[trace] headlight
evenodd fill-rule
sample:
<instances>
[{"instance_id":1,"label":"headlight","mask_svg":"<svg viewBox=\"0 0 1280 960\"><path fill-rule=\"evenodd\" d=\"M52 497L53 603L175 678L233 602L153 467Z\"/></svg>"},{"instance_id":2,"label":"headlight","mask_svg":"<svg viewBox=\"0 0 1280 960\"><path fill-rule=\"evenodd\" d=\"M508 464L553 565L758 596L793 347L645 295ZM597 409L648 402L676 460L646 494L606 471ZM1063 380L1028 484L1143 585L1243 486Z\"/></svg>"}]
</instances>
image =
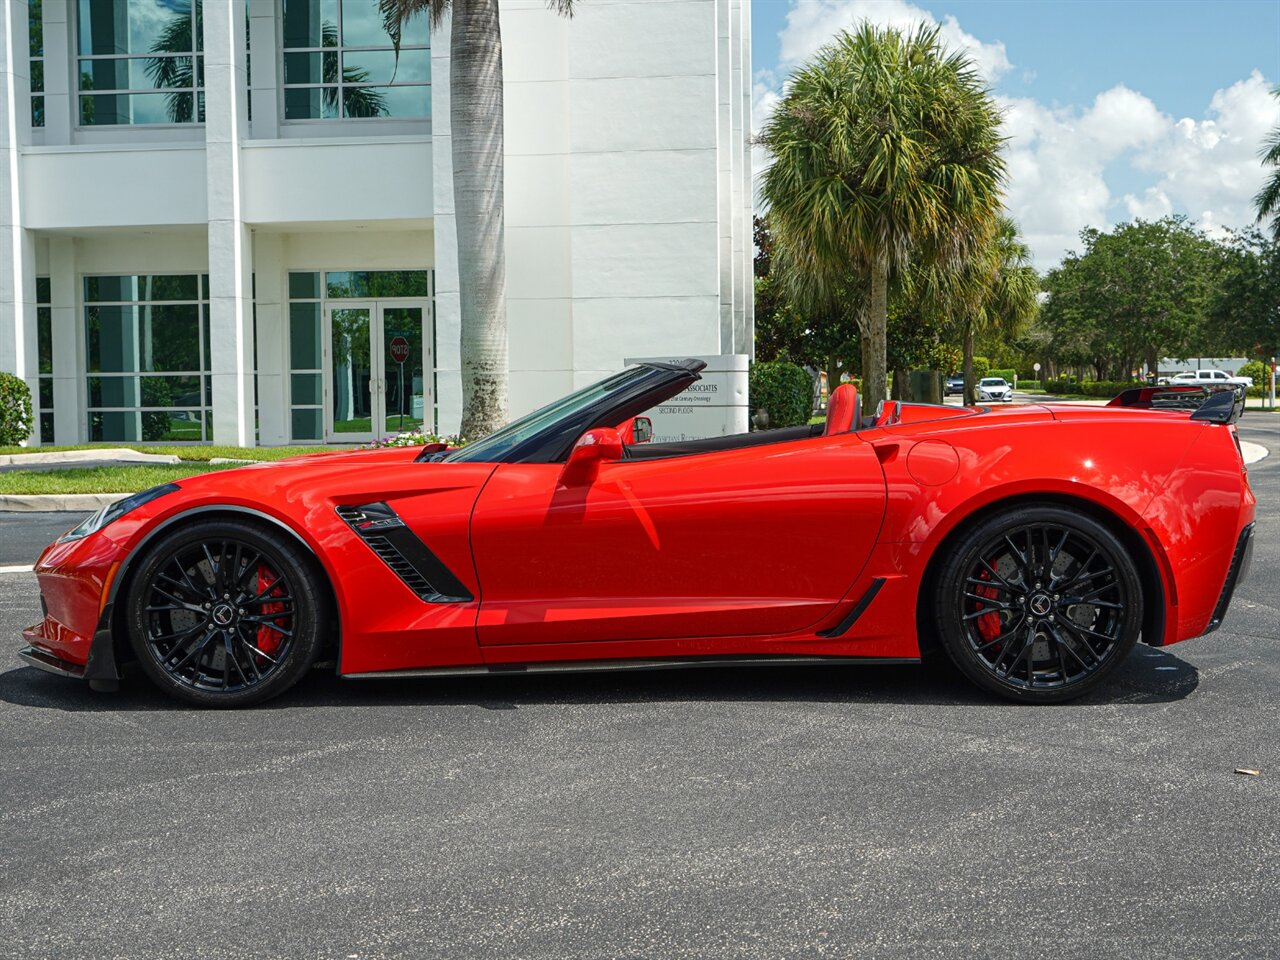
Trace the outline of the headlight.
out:
<instances>
[{"instance_id":1,"label":"headlight","mask_svg":"<svg viewBox=\"0 0 1280 960\"><path fill-rule=\"evenodd\" d=\"M168 483L137 493L108 505L86 519L74 529L60 538L59 542L66 542L81 539L97 532L121 517L143 505L180 488L176 483Z\"/></svg>"}]
</instances>

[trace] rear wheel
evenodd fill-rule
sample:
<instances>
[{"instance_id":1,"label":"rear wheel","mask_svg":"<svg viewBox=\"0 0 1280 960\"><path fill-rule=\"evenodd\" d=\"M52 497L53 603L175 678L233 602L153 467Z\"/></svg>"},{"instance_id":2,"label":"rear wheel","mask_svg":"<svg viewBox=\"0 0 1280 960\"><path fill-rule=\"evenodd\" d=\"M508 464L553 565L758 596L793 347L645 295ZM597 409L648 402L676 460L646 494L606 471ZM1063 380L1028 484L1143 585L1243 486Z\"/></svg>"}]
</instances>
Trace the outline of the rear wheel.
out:
<instances>
[{"instance_id":1,"label":"rear wheel","mask_svg":"<svg viewBox=\"0 0 1280 960\"><path fill-rule=\"evenodd\" d=\"M135 572L126 602L130 641L144 671L166 694L202 706L244 706L276 696L297 682L315 661L325 596L311 560L286 535L242 521L210 520L181 525L151 545Z\"/></svg>"},{"instance_id":2,"label":"rear wheel","mask_svg":"<svg viewBox=\"0 0 1280 960\"><path fill-rule=\"evenodd\" d=\"M943 557L934 608L942 644L957 667L976 684L1015 701L1031 703L1062 702L1082 695L1102 683L1131 651L1141 632L1143 605L1138 573L1122 542L1104 525L1086 514L1053 505L1033 505L1004 512L984 520L960 538Z\"/></svg>"}]
</instances>

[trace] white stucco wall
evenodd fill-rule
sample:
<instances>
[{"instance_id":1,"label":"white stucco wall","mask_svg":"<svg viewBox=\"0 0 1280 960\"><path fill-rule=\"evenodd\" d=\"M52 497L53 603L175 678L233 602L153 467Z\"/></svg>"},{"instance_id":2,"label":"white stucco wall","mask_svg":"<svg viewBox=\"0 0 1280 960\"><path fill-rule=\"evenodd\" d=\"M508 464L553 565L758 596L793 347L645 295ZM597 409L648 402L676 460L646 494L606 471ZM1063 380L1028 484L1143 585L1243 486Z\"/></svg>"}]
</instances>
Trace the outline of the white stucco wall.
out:
<instances>
[{"instance_id":1,"label":"white stucco wall","mask_svg":"<svg viewBox=\"0 0 1280 960\"><path fill-rule=\"evenodd\" d=\"M750 352L750 208L743 83L750 73L747 0L594 0L580 6L571 21L548 11L543 0L503 0L508 284L512 415L518 415L620 367L626 356ZM448 172L447 51L441 43L434 52L437 251L439 329L457 325L456 305L448 295L456 262ZM441 393L442 428L449 429L460 413L460 396L451 400Z\"/></svg>"}]
</instances>

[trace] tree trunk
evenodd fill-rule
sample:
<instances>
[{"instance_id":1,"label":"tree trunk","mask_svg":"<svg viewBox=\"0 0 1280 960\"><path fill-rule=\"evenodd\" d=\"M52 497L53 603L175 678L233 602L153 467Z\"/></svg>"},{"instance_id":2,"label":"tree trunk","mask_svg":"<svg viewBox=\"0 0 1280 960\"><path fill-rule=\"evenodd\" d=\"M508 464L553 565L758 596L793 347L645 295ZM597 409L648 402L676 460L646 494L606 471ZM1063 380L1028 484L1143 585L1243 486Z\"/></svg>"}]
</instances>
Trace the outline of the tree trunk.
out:
<instances>
[{"instance_id":1,"label":"tree trunk","mask_svg":"<svg viewBox=\"0 0 1280 960\"><path fill-rule=\"evenodd\" d=\"M901 402L905 402L910 400L910 378L909 371L899 368L895 368L893 372L892 399Z\"/></svg>"},{"instance_id":2,"label":"tree trunk","mask_svg":"<svg viewBox=\"0 0 1280 960\"><path fill-rule=\"evenodd\" d=\"M887 305L888 263L883 257L872 263L870 300L866 319L864 356L866 364L863 374L863 395L862 410L868 412L875 411L881 401L886 400L887 372Z\"/></svg>"},{"instance_id":3,"label":"tree trunk","mask_svg":"<svg viewBox=\"0 0 1280 960\"><path fill-rule=\"evenodd\" d=\"M972 406L974 402L974 391L975 385L973 365L974 349L974 335L972 321L965 320L963 343L963 364L964 392L962 400L964 406Z\"/></svg>"},{"instance_id":4,"label":"tree trunk","mask_svg":"<svg viewBox=\"0 0 1280 960\"><path fill-rule=\"evenodd\" d=\"M498 0L453 0L450 45L450 118L460 290L461 366L463 401L461 435L469 440L486 436L506 423L508 404L508 341L505 296L503 65Z\"/></svg>"},{"instance_id":5,"label":"tree trunk","mask_svg":"<svg viewBox=\"0 0 1280 960\"><path fill-rule=\"evenodd\" d=\"M1158 368L1159 354L1157 349L1153 347L1148 347L1146 354L1146 362L1148 373L1152 375L1151 379L1154 384L1159 376Z\"/></svg>"},{"instance_id":6,"label":"tree trunk","mask_svg":"<svg viewBox=\"0 0 1280 960\"><path fill-rule=\"evenodd\" d=\"M830 355L827 360L826 368L827 380L828 400L840 384L840 375L839 360L836 355Z\"/></svg>"}]
</instances>

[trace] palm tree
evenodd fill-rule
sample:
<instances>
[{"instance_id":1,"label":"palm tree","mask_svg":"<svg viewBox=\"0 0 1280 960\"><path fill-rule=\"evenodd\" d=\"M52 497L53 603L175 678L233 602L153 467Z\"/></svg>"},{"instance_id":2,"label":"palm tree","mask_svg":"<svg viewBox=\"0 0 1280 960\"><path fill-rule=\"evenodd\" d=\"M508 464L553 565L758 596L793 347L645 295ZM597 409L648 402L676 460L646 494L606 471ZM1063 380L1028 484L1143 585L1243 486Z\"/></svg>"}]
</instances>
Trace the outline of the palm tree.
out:
<instances>
[{"instance_id":1,"label":"palm tree","mask_svg":"<svg viewBox=\"0 0 1280 960\"><path fill-rule=\"evenodd\" d=\"M853 33L842 33L793 76L785 96L759 137L774 159L763 175L762 190L775 232L778 259L788 263L782 274L793 278L795 299L804 304L830 302L852 266L869 278L869 296L860 324L865 344L864 401L871 408L885 397L888 288L915 261L935 264L962 261L978 247L1000 210L1004 165L1001 157L1000 114L967 57L943 50L937 29L922 26L909 34L864 23Z\"/></svg>"},{"instance_id":2,"label":"palm tree","mask_svg":"<svg viewBox=\"0 0 1280 960\"><path fill-rule=\"evenodd\" d=\"M506 423L508 395L508 349L505 301L503 64L498 0L378 0L386 28L398 51L404 24L413 16L426 13L437 28L451 10L450 51L450 118L460 287L463 408L461 435L472 440L486 435ZM574 0L546 0L548 7L565 16L572 16Z\"/></svg>"},{"instance_id":3,"label":"palm tree","mask_svg":"<svg viewBox=\"0 0 1280 960\"><path fill-rule=\"evenodd\" d=\"M959 332L962 342L965 405L972 405L974 388L973 356L975 336L996 331L1009 340L1019 337L1038 312L1039 276L1032 264L1029 249L1019 237L1016 224L1006 216L1000 216L978 248L960 262L913 272L908 279L919 300L928 309L948 319L950 325Z\"/></svg>"},{"instance_id":4,"label":"palm tree","mask_svg":"<svg viewBox=\"0 0 1280 960\"><path fill-rule=\"evenodd\" d=\"M1260 223L1270 216L1271 220L1270 230L1274 239L1280 242L1280 123L1264 137L1262 158L1263 165L1274 168L1254 200L1257 211L1257 219ZM1280 100L1280 86L1272 90L1273 96Z\"/></svg>"},{"instance_id":5,"label":"palm tree","mask_svg":"<svg viewBox=\"0 0 1280 960\"><path fill-rule=\"evenodd\" d=\"M994 233L975 258L979 284L979 296L974 309L963 316L963 368L965 379L965 405L972 404L974 380L973 370L974 340L976 334L997 331L1009 339L1018 338L1038 313L1040 284L1039 275L1032 265L1029 247L1019 238L1016 223L1003 215L997 222Z\"/></svg>"}]
</instances>

